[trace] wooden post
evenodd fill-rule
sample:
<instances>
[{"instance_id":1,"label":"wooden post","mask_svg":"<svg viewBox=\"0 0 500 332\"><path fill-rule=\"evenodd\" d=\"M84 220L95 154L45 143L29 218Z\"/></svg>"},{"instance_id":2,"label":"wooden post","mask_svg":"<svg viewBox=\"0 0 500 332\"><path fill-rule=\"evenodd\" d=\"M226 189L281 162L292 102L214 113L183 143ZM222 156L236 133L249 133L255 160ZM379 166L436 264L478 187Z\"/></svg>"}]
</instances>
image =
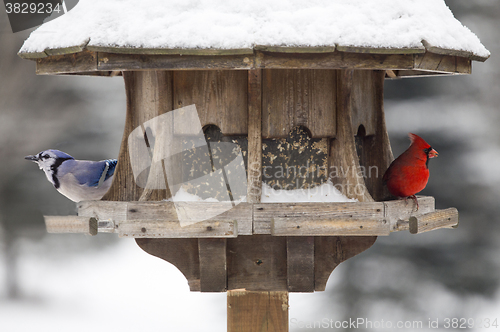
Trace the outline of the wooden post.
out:
<instances>
[{"instance_id":1,"label":"wooden post","mask_svg":"<svg viewBox=\"0 0 500 332\"><path fill-rule=\"evenodd\" d=\"M227 332L252 332L256 331L263 332L283 332L288 331L288 292L276 291L262 292L238 290L234 290L227 293L228 297L227 305L228 319Z\"/></svg>"},{"instance_id":2,"label":"wooden post","mask_svg":"<svg viewBox=\"0 0 500 332\"><path fill-rule=\"evenodd\" d=\"M264 332L277 331L288 331L288 291L256 291L234 290L227 292L227 332L246 331L260 331ZM261 69L248 71L248 179L247 202L252 203L260 203L262 176L262 79Z\"/></svg>"}]
</instances>

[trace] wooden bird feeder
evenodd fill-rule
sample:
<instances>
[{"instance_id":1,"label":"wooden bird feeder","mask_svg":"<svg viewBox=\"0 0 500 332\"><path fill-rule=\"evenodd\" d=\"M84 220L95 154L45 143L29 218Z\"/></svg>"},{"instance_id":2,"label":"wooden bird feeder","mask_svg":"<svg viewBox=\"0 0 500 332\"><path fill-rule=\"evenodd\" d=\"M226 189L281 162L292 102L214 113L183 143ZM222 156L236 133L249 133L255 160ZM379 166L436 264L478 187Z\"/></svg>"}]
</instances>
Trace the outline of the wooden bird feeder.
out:
<instances>
[{"instance_id":1,"label":"wooden bird feeder","mask_svg":"<svg viewBox=\"0 0 500 332\"><path fill-rule=\"evenodd\" d=\"M288 331L288 292L306 292L323 291L331 273L339 264L371 247L378 236L387 236L396 231L409 231L413 234L458 226L458 211L454 208L436 211L434 197L419 196L420 208L416 211L414 204L399 200L389 200L381 179L393 158L385 123L383 100L384 80L418 76L471 74L471 60L487 60L471 52L434 47L425 41L420 47L400 48L355 47L334 45L326 47L286 47L259 45L246 49L152 49L92 46L88 41L84 45L33 52L20 52L21 57L36 60L36 74L69 75L124 76L127 101L125 128L113 184L101 201L78 202L78 216L46 217L47 231L56 233L77 232L95 235L99 232L117 233L120 237L133 237L143 250L175 265L186 277L191 291L212 292L227 292L228 331ZM137 185L132 169L128 139L132 131L155 117L191 104L195 104L203 128L217 128L206 137L236 141L244 152L248 187L247 200L233 207L227 202L181 202L193 213L216 212L216 217L184 227L180 225L174 201L164 201L171 196L170 189L158 189L150 178L144 188ZM262 180L272 184L282 180L262 177L264 167L282 164L301 166L307 159L315 166L345 170L341 175L324 172L323 177L305 181L310 188L329 179L342 190L344 195L359 201L346 203L261 203ZM377 176L359 176L371 167L378 171ZM156 144L154 153L163 146Z\"/></svg>"}]
</instances>

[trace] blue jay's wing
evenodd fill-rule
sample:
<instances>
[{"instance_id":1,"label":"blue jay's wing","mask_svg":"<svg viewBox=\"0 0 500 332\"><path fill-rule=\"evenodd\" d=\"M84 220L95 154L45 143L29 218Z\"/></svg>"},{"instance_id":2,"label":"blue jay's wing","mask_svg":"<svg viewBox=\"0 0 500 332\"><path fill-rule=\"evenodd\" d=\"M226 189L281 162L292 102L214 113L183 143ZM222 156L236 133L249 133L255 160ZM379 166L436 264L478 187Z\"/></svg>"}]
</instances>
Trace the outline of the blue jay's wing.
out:
<instances>
[{"instance_id":1,"label":"blue jay's wing","mask_svg":"<svg viewBox=\"0 0 500 332\"><path fill-rule=\"evenodd\" d=\"M76 179L80 185L85 185L89 187L97 187L101 183L113 176L116 167L117 161L115 160L108 160L95 162L91 161L85 161L77 160L71 165L71 169L67 171L73 175ZM102 176L104 175L103 181L100 181ZM106 175L102 173L106 171Z\"/></svg>"}]
</instances>

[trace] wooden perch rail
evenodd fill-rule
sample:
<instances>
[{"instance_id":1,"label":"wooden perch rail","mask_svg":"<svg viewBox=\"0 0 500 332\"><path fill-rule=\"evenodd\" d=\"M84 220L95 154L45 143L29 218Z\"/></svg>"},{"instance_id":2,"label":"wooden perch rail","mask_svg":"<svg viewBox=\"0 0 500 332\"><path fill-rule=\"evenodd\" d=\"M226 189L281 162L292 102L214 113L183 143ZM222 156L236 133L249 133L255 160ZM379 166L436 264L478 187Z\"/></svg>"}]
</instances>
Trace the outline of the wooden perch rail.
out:
<instances>
[{"instance_id":1,"label":"wooden perch rail","mask_svg":"<svg viewBox=\"0 0 500 332\"><path fill-rule=\"evenodd\" d=\"M424 214L417 216L411 216L409 219L409 229L411 234L417 234L434 230L442 228L454 228L458 227L458 212L456 208L450 208L442 210L437 210L434 212Z\"/></svg>"},{"instance_id":2,"label":"wooden perch rail","mask_svg":"<svg viewBox=\"0 0 500 332\"><path fill-rule=\"evenodd\" d=\"M97 218L93 217L75 216L44 216L46 227L48 233L81 233L91 235L96 235L98 232L98 222Z\"/></svg>"},{"instance_id":3,"label":"wooden perch rail","mask_svg":"<svg viewBox=\"0 0 500 332\"><path fill-rule=\"evenodd\" d=\"M279 236L386 236L393 232L407 230L414 234L442 228L449 228L458 224L458 211L454 208L436 211L433 197L419 196L420 207L417 212L413 203L400 200L380 202L340 203L241 203L233 208L229 202L214 203L210 202L180 202L176 203L164 201L152 202L129 202L87 201L78 203L78 216L45 216L48 233L81 233L95 235L98 231L116 233L121 237L148 238L234 238L240 235L250 235L257 234ZM177 216L177 211L190 212L195 214L194 219L199 221L182 227ZM218 215L208 220L203 220L203 211L216 211Z\"/></svg>"}]
</instances>

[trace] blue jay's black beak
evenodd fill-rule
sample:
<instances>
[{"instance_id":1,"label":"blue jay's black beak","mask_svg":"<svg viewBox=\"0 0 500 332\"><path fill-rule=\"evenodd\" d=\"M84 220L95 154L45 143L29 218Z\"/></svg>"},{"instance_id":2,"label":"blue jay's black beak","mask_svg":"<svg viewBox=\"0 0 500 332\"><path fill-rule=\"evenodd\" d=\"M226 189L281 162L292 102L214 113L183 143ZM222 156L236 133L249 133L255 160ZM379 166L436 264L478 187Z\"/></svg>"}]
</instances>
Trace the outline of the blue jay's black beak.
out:
<instances>
[{"instance_id":1,"label":"blue jay's black beak","mask_svg":"<svg viewBox=\"0 0 500 332\"><path fill-rule=\"evenodd\" d=\"M26 156L25 158L26 160L30 160L34 162L40 161L39 160L39 159L37 155L29 155L31 156Z\"/></svg>"}]
</instances>

